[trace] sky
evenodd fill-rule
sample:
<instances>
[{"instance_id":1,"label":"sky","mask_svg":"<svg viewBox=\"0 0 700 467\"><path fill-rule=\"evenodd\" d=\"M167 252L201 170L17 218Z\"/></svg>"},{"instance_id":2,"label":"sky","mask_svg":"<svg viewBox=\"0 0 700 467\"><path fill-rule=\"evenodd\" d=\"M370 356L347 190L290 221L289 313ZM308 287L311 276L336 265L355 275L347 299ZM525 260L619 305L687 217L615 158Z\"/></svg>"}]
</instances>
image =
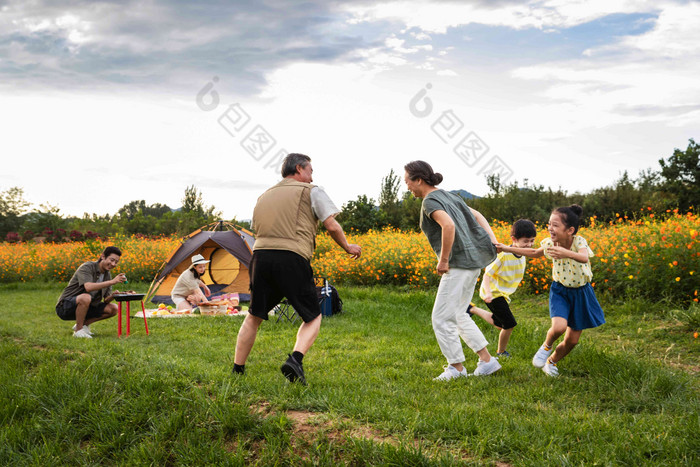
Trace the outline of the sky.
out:
<instances>
[{"instance_id":1,"label":"sky","mask_svg":"<svg viewBox=\"0 0 700 467\"><path fill-rule=\"evenodd\" d=\"M196 185L206 206L214 205L228 219L249 220L258 195L281 179L278 161L288 151L311 156L315 183L323 187L339 207L363 194L377 200L382 180L393 170L403 179L403 166L411 160L424 159L445 177L441 189L464 189L478 195L488 194L487 175L498 174L503 182L537 185L584 193L614 183L626 170L634 178L643 170L660 168L658 162L700 135L700 2L615 0L465 1L208 1L0 1L0 192L19 186L33 209L56 206L62 215L113 214L134 199L180 208L186 187Z\"/></svg>"}]
</instances>

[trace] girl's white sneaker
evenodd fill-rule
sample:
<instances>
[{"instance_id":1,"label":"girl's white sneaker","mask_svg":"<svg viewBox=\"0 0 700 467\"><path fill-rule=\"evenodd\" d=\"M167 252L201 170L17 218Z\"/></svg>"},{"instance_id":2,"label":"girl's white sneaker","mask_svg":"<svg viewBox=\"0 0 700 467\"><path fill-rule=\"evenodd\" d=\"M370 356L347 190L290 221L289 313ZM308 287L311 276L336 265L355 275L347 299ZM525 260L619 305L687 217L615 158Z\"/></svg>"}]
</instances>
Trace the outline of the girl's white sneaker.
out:
<instances>
[{"instance_id":1,"label":"girl's white sneaker","mask_svg":"<svg viewBox=\"0 0 700 467\"><path fill-rule=\"evenodd\" d=\"M558 369L555 363L551 363L547 362L542 368L543 372L549 376L554 377L560 376L559 375Z\"/></svg>"},{"instance_id":2,"label":"girl's white sneaker","mask_svg":"<svg viewBox=\"0 0 700 467\"><path fill-rule=\"evenodd\" d=\"M544 343L538 350L534 356L532 362L533 366L540 368L544 367L548 357L552 353L554 346L548 350L545 350Z\"/></svg>"}]
</instances>

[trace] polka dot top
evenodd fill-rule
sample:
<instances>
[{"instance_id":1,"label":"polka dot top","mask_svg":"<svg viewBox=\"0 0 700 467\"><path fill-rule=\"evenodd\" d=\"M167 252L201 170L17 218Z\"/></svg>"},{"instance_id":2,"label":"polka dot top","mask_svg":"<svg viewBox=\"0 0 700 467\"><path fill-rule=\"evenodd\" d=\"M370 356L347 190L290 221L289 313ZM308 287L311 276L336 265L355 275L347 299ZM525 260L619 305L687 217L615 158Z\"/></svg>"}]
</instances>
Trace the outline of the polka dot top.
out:
<instances>
[{"instance_id":1,"label":"polka dot top","mask_svg":"<svg viewBox=\"0 0 700 467\"><path fill-rule=\"evenodd\" d=\"M591 281L593 277L590 262L582 263L570 258L558 259L553 259L548 252L548 248L553 246L552 238L545 238L540 244L544 249L544 253L545 257L552 260L553 264L552 275L554 281L558 282L567 287L574 288L580 287ZM571 251L577 252L584 248L588 250L588 254L589 258L594 256L594 254L583 237L575 235L572 242Z\"/></svg>"}]
</instances>

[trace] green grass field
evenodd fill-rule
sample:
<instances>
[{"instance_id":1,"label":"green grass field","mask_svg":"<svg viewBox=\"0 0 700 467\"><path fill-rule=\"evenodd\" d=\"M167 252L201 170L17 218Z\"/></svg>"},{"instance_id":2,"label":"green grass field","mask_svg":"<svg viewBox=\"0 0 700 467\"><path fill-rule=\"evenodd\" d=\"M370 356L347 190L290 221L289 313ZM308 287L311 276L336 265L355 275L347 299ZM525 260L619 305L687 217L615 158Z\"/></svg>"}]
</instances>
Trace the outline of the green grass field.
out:
<instances>
[{"instance_id":1,"label":"green grass field","mask_svg":"<svg viewBox=\"0 0 700 467\"><path fill-rule=\"evenodd\" d=\"M446 384L432 381L445 364L429 324L433 294L382 288L340 288L347 312L324 320L320 336L304 362L309 387L288 383L278 370L294 343L297 324L264 322L242 378L231 374L235 341L241 318L209 317L149 320L151 335L146 337L141 320L133 320L131 337L117 339L115 319L94 324L95 339L73 339L69 323L59 320L52 309L63 285L32 283L0 285L0 465L433 465L700 465L699 370L700 339L694 338L691 320L697 320L697 307L682 312L665 309L663 305L632 301L616 306L604 302L608 323L598 329L584 331L580 345L559 365L562 377L553 380L531 365L530 359L541 343L549 323L546 299L514 295L513 307L519 322L508 349L514 356L502 362L503 370L492 376L463 378ZM478 321L495 351L497 331ZM465 347L468 371L473 371L477 358Z\"/></svg>"}]
</instances>

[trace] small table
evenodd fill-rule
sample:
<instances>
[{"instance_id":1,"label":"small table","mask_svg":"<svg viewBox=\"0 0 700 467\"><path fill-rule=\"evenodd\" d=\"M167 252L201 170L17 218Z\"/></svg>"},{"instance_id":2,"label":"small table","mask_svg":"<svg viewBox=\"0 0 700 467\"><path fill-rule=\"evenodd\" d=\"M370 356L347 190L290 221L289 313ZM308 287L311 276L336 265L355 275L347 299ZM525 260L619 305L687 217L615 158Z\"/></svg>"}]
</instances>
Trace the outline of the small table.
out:
<instances>
[{"instance_id":1,"label":"small table","mask_svg":"<svg viewBox=\"0 0 700 467\"><path fill-rule=\"evenodd\" d=\"M114 299L118 302L118 337L121 337L122 333L122 302L126 302L126 313L127 317L126 326L126 336L130 336L130 301L140 301L142 309L146 334L149 335L148 325L147 324L145 308L143 302L145 294L133 293L120 293L114 295Z\"/></svg>"}]
</instances>

